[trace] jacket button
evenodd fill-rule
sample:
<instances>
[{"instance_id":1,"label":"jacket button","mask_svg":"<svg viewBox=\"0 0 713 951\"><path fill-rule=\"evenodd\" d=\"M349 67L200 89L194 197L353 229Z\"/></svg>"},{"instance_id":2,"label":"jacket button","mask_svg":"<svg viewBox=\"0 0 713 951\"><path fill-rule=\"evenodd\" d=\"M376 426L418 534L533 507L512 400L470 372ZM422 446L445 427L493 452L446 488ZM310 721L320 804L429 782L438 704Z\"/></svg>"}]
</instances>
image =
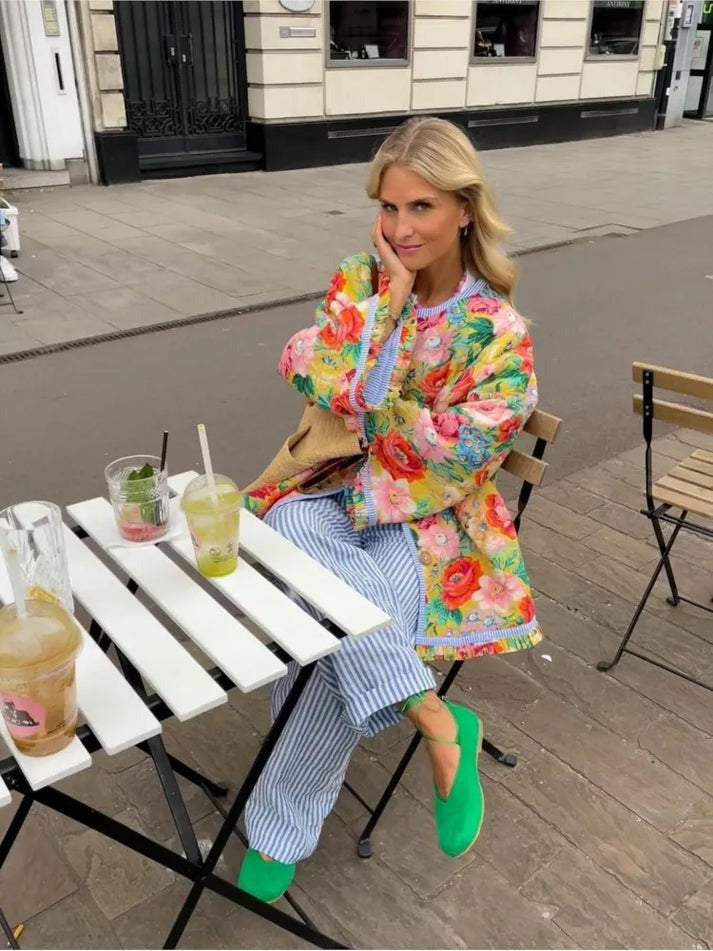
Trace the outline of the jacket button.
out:
<instances>
[{"instance_id":1,"label":"jacket button","mask_svg":"<svg viewBox=\"0 0 713 951\"><path fill-rule=\"evenodd\" d=\"M420 562L424 565L428 565L432 564L433 560L432 556L429 552L425 551L420 551L419 558Z\"/></svg>"}]
</instances>

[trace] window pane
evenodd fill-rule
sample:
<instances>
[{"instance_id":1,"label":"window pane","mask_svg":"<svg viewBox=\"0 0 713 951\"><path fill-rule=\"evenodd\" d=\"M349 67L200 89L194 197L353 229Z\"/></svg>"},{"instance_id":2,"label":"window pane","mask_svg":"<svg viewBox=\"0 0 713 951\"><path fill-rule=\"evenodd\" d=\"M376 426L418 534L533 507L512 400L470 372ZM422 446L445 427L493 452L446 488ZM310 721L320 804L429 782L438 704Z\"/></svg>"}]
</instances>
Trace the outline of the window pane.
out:
<instances>
[{"instance_id":1,"label":"window pane","mask_svg":"<svg viewBox=\"0 0 713 951\"><path fill-rule=\"evenodd\" d=\"M406 60L408 51L408 32L409 0L329 0L330 39L330 60Z\"/></svg>"},{"instance_id":2,"label":"window pane","mask_svg":"<svg viewBox=\"0 0 713 951\"><path fill-rule=\"evenodd\" d=\"M643 0L595 0L592 16L589 53L595 55L637 55L638 51L644 5Z\"/></svg>"},{"instance_id":3,"label":"window pane","mask_svg":"<svg viewBox=\"0 0 713 951\"><path fill-rule=\"evenodd\" d=\"M535 57L539 11L539 2L535 0L478 0L476 7L476 15L474 49L474 57Z\"/></svg>"}]
</instances>

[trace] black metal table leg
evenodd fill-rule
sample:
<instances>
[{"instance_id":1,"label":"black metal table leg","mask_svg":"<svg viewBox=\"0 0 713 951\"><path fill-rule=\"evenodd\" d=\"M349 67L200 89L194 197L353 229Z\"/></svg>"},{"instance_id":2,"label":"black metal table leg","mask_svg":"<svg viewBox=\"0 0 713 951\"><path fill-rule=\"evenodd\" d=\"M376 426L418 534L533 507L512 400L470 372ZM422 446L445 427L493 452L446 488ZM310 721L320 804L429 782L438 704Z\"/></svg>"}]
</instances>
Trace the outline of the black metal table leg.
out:
<instances>
[{"instance_id":1,"label":"black metal table leg","mask_svg":"<svg viewBox=\"0 0 713 951\"><path fill-rule=\"evenodd\" d=\"M208 792L214 797L222 798L226 796L229 790L228 784L212 780L178 758L169 753L168 760L174 772L186 779L198 787ZM142 749L144 744L139 744Z\"/></svg>"},{"instance_id":2,"label":"black metal table leg","mask_svg":"<svg viewBox=\"0 0 713 951\"><path fill-rule=\"evenodd\" d=\"M32 799L28 797L23 797L17 810L0 844L0 869L1 869L17 837L23 826L32 806Z\"/></svg>"},{"instance_id":3,"label":"black metal table leg","mask_svg":"<svg viewBox=\"0 0 713 951\"><path fill-rule=\"evenodd\" d=\"M189 921L206 885L205 873L212 873L246 804L308 681L316 665L312 663L302 668L279 711L252 765L235 798L203 864L204 876L194 884L185 901L164 944L164 948L175 948Z\"/></svg>"},{"instance_id":4,"label":"black metal table leg","mask_svg":"<svg viewBox=\"0 0 713 951\"><path fill-rule=\"evenodd\" d=\"M184 878L194 882L202 879L205 888L222 896L238 906L246 908L260 917L321 948L343 948L340 944L327 936L284 913L258 900L211 873L206 873L202 865L195 865L186 858L135 830L62 792L51 787L46 787L33 793L22 779L18 779L18 786L45 806L80 823L119 844L165 867Z\"/></svg>"},{"instance_id":5,"label":"black metal table leg","mask_svg":"<svg viewBox=\"0 0 713 951\"><path fill-rule=\"evenodd\" d=\"M6 938L8 948L16 949L20 948L16 940L12 929L3 912L2 908L0 906L0 929L4 934Z\"/></svg>"},{"instance_id":6,"label":"black metal table leg","mask_svg":"<svg viewBox=\"0 0 713 951\"><path fill-rule=\"evenodd\" d=\"M187 809L179 788L176 777L172 769L166 748L161 736L154 736L144 742L152 759L185 854L189 860L197 864L201 864L201 853ZM143 700L147 700L147 694L140 674L118 648L114 645L125 678Z\"/></svg>"},{"instance_id":7,"label":"black metal table leg","mask_svg":"<svg viewBox=\"0 0 713 951\"><path fill-rule=\"evenodd\" d=\"M0 774L10 788L22 794L22 802L0 845L0 867L7 856L34 802L38 802L191 881L193 886L169 934L165 947L174 947L179 940L204 890L216 893L318 948L346 950L345 946L320 931L295 901L287 898L302 920L272 907L217 876L214 870L231 834L237 834L245 843L245 838L236 828L237 822L316 665L312 663L301 669L228 812L214 800L227 794L227 785L212 780L168 753L161 737L154 737L135 745L152 757L185 854L174 851L92 807L50 786L34 791L11 756L0 762ZM202 857L177 782L177 775L181 775L202 788L225 819L205 861ZM171 717L173 712L158 695L148 696L140 673L114 644L125 679L145 702L148 709L162 721ZM101 744L89 725L83 724L76 732L89 753L101 749ZM90 632L104 650L112 644L96 621L92 621ZM236 685L216 667L208 672L226 691ZM19 947L0 908L0 929L6 932L10 947ZM131 580L128 586L135 593L137 585Z\"/></svg>"}]
</instances>

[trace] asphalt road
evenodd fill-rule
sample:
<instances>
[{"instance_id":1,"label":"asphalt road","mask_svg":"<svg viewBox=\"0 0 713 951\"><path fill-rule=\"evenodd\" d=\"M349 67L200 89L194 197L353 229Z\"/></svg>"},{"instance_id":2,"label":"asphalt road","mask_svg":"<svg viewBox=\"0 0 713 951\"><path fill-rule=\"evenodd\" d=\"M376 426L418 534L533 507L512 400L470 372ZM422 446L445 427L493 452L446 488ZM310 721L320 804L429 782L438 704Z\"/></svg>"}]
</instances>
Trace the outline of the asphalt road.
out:
<instances>
[{"instance_id":1,"label":"asphalt road","mask_svg":"<svg viewBox=\"0 0 713 951\"><path fill-rule=\"evenodd\" d=\"M241 485L251 480L296 423L301 403L274 370L283 344L293 331L310 322L313 305L301 304L116 341L0 366L0 506L28 498L44 498L66 504L104 492L103 468L111 459L138 452L159 452L163 428L170 430L169 467L173 472L200 465L195 423L206 422L216 469L234 477ZM565 418L564 430L551 455L551 480L638 444L641 425L631 412L630 364L637 358L713 376L713 217L705 217L618 238L606 238L522 257L522 280L517 299L519 310L532 318L542 407Z\"/></svg>"}]
</instances>

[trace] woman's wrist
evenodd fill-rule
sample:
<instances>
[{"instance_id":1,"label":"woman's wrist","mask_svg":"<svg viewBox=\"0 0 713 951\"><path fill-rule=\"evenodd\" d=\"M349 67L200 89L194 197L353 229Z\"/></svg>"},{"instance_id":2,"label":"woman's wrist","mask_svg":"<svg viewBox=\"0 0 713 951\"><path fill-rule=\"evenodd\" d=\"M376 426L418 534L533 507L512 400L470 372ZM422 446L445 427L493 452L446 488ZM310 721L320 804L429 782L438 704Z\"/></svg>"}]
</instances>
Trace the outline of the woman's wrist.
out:
<instances>
[{"instance_id":1,"label":"woman's wrist","mask_svg":"<svg viewBox=\"0 0 713 951\"><path fill-rule=\"evenodd\" d=\"M392 284L390 288L390 302L389 311L394 320L398 321L407 302L411 293L411 288L395 286Z\"/></svg>"}]
</instances>

